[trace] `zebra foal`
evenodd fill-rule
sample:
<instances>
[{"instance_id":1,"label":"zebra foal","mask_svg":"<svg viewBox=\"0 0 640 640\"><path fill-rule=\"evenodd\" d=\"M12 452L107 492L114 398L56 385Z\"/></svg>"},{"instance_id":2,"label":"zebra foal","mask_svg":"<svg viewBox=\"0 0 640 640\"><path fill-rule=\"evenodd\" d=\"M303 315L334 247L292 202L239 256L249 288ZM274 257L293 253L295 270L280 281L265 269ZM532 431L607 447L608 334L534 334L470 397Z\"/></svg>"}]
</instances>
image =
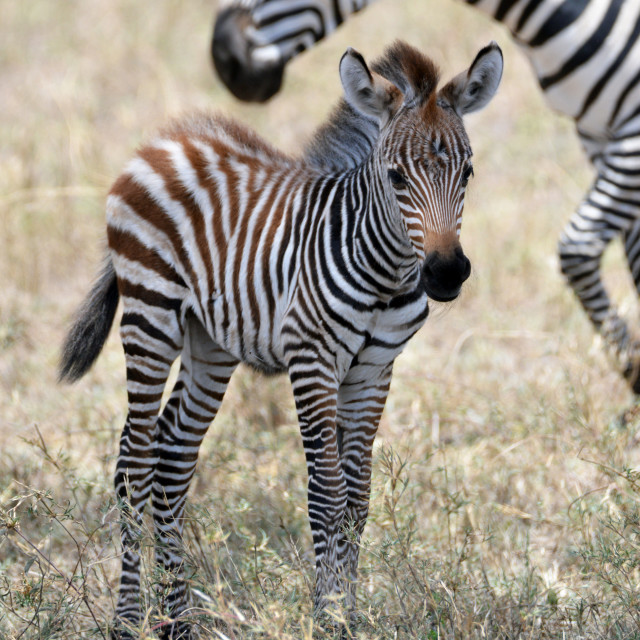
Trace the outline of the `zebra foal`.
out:
<instances>
[{"instance_id":1,"label":"zebra foal","mask_svg":"<svg viewBox=\"0 0 640 640\"><path fill-rule=\"evenodd\" d=\"M177 122L139 150L111 189L107 202L108 259L102 274L81 308L64 346L59 378L73 382L82 376L97 358L112 323L119 298L123 304L121 335L127 366L128 411L116 467L115 490L129 513L122 526L122 572L116 614L123 637L140 622L140 554L129 520L140 521L145 503L151 498L157 540L157 560L175 579L166 598L168 613L175 619L167 637L188 637L189 630L182 618L188 602L179 549L185 500L202 440L221 403L229 379L239 361L268 373L286 372L291 380L308 469L308 510L315 554L315 608L322 611L332 596L345 595L347 607L354 608L358 542L368 515L372 445L389 388L394 359L427 318L429 297L443 302L456 298L471 269L459 241L465 188L472 174L471 150L461 117L488 104L497 89L502 74L502 54L495 42L480 51L470 67L438 90L438 72L433 62L411 46L398 41L370 68L360 54L349 48L339 63L344 98L299 159L288 157L242 126L224 118L201 115ZM172 363L181 356L179 376L163 410L161 398Z\"/></svg>"}]
</instances>

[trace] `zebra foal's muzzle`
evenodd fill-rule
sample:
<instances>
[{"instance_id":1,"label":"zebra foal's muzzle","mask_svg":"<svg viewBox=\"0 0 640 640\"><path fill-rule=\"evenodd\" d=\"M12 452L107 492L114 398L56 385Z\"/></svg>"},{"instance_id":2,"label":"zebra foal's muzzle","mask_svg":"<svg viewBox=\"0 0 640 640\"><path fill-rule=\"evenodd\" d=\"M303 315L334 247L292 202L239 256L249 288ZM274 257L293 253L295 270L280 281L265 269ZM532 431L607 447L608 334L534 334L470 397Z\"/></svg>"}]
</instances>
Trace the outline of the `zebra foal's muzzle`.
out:
<instances>
[{"instance_id":1,"label":"zebra foal's muzzle","mask_svg":"<svg viewBox=\"0 0 640 640\"><path fill-rule=\"evenodd\" d=\"M462 248L458 247L451 254L447 255L437 251L430 252L425 259L422 269L422 282L428 296L436 301L445 302L453 300L459 295L462 285L469 277L471 270L471 265Z\"/></svg>"}]
</instances>

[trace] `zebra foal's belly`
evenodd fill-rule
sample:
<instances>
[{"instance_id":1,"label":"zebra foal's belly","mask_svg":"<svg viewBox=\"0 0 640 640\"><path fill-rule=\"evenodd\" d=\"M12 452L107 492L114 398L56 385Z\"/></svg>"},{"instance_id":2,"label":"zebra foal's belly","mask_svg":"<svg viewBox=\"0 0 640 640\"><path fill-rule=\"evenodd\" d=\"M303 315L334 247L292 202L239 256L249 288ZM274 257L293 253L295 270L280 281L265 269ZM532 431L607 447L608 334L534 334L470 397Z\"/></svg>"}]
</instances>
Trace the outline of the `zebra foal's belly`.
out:
<instances>
[{"instance_id":1,"label":"zebra foal's belly","mask_svg":"<svg viewBox=\"0 0 640 640\"><path fill-rule=\"evenodd\" d=\"M227 352L243 363L267 375L282 373L286 371L281 335L281 312L270 315L264 313L256 313L249 303L243 304L241 293L236 292L236 295L216 295L210 302L208 308L208 316L203 323L214 341Z\"/></svg>"}]
</instances>

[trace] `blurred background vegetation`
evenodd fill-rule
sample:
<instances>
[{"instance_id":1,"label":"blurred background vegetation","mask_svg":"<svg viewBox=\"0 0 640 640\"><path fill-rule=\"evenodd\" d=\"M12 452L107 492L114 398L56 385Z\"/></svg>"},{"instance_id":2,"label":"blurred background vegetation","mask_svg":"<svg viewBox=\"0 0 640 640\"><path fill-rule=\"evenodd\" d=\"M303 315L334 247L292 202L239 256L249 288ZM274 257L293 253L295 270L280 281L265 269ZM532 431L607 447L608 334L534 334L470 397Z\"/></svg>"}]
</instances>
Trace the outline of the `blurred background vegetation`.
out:
<instances>
[{"instance_id":1,"label":"blurred background vegetation","mask_svg":"<svg viewBox=\"0 0 640 640\"><path fill-rule=\"evenodd\" d=\"M430 319L396 363L394 381L376 445L371 515L363 543L357 624L348 632L356 638L640 638L638 623L638 420L630 391L606 361L588 323L559 274L555 239L592 177L570 122L547 109L525 60L502 28L454 0L384 1L356 17L323 45L299 57L289 68L284 92L266 106L240 106L213 76L208 51L216 5L206 1L0 0L0 638L106 638L113 612L119 567L118 529L112 492L112 473L126 408L123 356L115 330L94 371L74 387L60 387L55 382L58 349L71 316L93 279L104 248L104 199L110 185L138 144L166 120L194 109L218 109L254 127L279 147L295 153L340 96L337 62L347 45L372 58L398 36L430 53L448 77L468 66L478 48L495 38L504 49L506 66L500 94L484 112L468 118L476 174L468 193L461 239L475 270L460 299L451 305L434 305ZM203 638L311 638L312 547L306 516L306 471L287 379L266 379L240 368L204 444L191 494L185 546L193 572L194 620ZM618 246L606 256L606 280L628 316L637 322L636 298ZM149 613L140 637L151 637L163 627L153 590L164 582L151 562L151 532L146 532L145 585Z\"/></svg>"}]
</instances>

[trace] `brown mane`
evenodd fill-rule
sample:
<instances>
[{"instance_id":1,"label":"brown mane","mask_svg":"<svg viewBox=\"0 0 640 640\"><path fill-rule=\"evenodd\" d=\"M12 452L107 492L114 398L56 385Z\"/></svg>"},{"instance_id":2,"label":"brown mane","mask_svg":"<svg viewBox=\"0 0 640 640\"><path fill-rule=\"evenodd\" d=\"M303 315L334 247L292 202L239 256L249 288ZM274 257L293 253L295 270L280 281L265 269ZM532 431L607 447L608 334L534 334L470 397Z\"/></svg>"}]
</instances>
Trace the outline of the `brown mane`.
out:
<instances>
[{"instance_id":1,"label":"brown mane","mask_svg":"<svg viewBox=\"0 0 640 640\"><path fill-rule=\"evenodd\" d=\"M405 95L407 100L417 99L419 102L426 101L435 90L440 76L438 68L432 60L426 56L422 52L403 41L397 40L385 50L384 54L371 65L372 70L380 74L395 84Z\"/></svg>"},{"instance_id":2,"label":"brown mane","mask_svg":"<svg viewBox=\"0 0 640 640\"><path fill-rule=\"evenodd\" d=\"M266 157L273 161L281 161L290 162L292 158L271 144L250 128L235 120L215 112L200 111L191 114L187 117L183 117L172 122L161 130L161 135L179 139L193 135L205 139L209 137L219 138L222 130L235 143L242 146L250 154Z\"/></svg>"}]
</instances>

